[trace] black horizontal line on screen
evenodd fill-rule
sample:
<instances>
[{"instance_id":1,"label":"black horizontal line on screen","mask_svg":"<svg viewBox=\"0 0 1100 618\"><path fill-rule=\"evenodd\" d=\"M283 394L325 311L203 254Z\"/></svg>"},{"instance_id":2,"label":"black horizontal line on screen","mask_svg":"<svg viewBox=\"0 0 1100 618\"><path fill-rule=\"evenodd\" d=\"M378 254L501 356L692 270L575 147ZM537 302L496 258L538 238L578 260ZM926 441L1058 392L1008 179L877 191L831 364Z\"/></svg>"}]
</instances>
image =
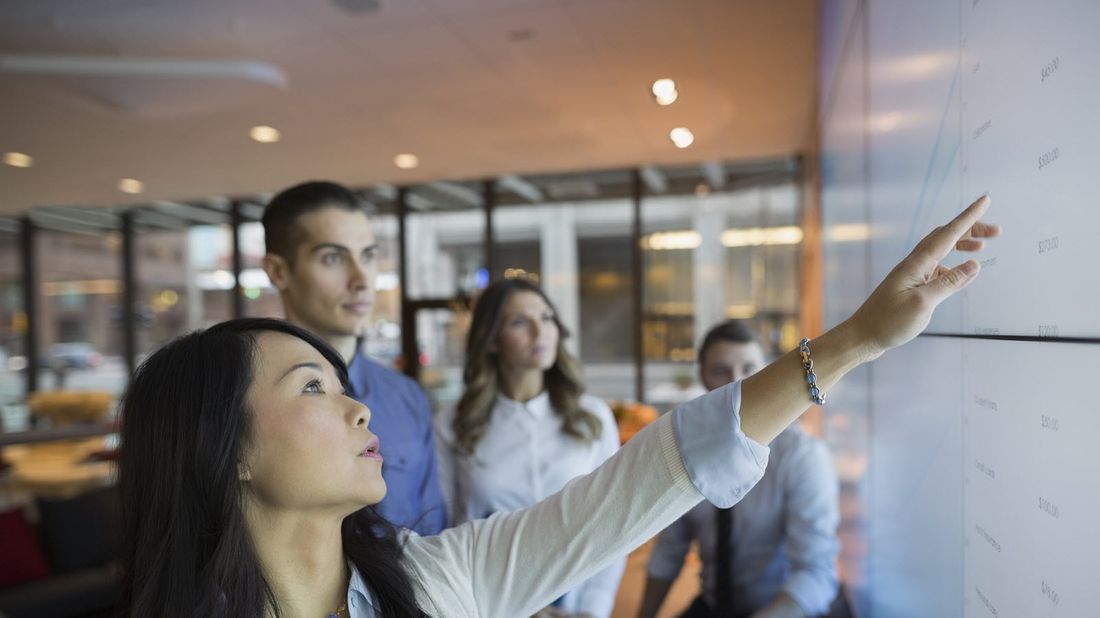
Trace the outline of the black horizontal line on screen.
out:
<instances>
[{"instance_id":1,"label":"black horizontal line on screen","mask_svg":"<svg viewBox=\"0 0 1100 618\"><path fill-rule=\"evenodd\" d=\"M1045 343L1092 344L1100 344L1100 337L1081 337L1047 336L1003 335L970 334L924 332L918 336L929 338L949 338L979 340L1008 341Z\"/></svg>"}]
</instances>

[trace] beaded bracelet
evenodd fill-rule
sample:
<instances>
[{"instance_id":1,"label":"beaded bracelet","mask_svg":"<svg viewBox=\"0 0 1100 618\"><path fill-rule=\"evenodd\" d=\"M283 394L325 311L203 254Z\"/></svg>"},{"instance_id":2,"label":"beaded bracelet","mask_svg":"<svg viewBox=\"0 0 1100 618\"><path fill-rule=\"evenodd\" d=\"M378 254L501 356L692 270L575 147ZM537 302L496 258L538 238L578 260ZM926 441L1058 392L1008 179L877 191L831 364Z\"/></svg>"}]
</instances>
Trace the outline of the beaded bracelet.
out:
<instances>
[{"instance_id":1,"label":"beaded bracelet","mask_svg":"<svg viewBox=\"0 0 1100 618\"><path fill-rule=\"evenodd\" d=\"M806 372L806 378L809 385L809 392L811 400L818 405L824 405L826 400L826 393L819 388L817 384L817 377L813 370L813 363L809 347L810 340L805 338L801 340L799 349L801 357L802 364Z\"/></svg>"}]
</instances>

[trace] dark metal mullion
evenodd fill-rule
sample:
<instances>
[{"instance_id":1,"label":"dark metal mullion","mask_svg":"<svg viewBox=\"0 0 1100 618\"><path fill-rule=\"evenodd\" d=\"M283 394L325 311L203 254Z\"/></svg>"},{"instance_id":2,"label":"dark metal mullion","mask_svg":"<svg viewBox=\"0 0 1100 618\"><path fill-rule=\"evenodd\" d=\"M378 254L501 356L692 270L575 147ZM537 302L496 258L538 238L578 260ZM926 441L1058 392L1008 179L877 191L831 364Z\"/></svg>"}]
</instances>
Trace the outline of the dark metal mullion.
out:
<instances>
[{"instance_id":1,"label":"dark metal mullion","mask_svg":"<svg viewBox=\"0 0 1100 618\"><path fill-rule=\"evenodd\" d=\"M643 258L641 242L642 232L641 207L642 195L642 180L640 170L636 168L632 172L632 207L631 260L632 290L633 342L632 350L634 357L635 383L635 400L644 403L645 399L643 302L643 281L642 262Z\"/></svg>"},{"instance_id":2,"label":"dark metal mullion","mask_svg":"<svg viewBox=\"0 0 1100 618\"><path fill-rule=\"evenodd\" d=\"M123 280L122 305L123 352L128 376L132 376L136 368L137 344L137 330L135 305L137 296L137 289L135 247L136 242L134 224L135 213L131 209L122 213L121 220L122 248L121 258Z\"/></svg>"},{"instance_id":3,"label":"dark metal mullion","mask_svg":"<svg viewBox=\"0 0 1100 618\"><path fill-rule=\"evenodd\" d=\"M401 346L404 363L403 369L406 375L415 380L419 377L419 356L416 344L416 327L415 322L416 310L409 299L408 280L408 239L407 218L408 214L407 193L407 187L399 187L396 202L399 227L399 272L401 328Z\"/></svg>"},{"instance_id":4,"label":"dark metal mullion","mask_svg":"<svg viewBox=\"0 0 1100 618\"><path fill-rule=\"evenodd\" d=\"M25 332L24 355L26 359L26 391L28 395L38 390L38 332L37 323L38 315L37 306L38 276L35 259L35 244L37 228L28 214L21 220L20 241L21 249L23 306L25 318Z\"/></svg>"},{"instance_id":5,"label":"dark metal mullion","mask_svg":"<svg viewBox=\"0 0 1100 618\"><path fill-rule=\"evenodd\" d=\"M483 187L483 205L485 222L483 246L484 258L484 264L489 276L490 282L495 278L495 260L494 237L492 220L493 212L496 204L495 191L495 183L493 179L484 180Z\"/></svg>"},{"instance_id":6,"label":"dark metal mullion","mask_svg":"<svg viewBox=\"0 0 1100 618\"><path fill-rule=\"evenodd\" d=\"M240 229L242 222L241 205L239 201L233 200L230 205L230 223L232 238L232 271L234 279L234 286L232 302L232 318L240 318L245 316L243 289L240 281L243 262L240 240Z\"/></svg>"}]
</instances>

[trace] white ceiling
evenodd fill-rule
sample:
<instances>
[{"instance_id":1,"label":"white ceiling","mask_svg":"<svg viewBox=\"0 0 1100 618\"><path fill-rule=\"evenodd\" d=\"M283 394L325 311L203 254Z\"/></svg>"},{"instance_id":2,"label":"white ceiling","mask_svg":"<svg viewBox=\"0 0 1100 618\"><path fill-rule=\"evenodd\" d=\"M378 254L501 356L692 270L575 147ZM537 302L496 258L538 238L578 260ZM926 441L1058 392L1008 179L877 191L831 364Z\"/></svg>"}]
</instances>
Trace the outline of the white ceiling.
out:
<instances>
[{"instance_id":1,"label":"white ceiling","mask_svg":"<svg viewBox=\"0 0 1100 618\"><path fill-rule=\"evenodd\" d=\"M119 203L265 193L308 178L323 177L358 185L619 167L784 156L804 150L809 142L814 96L815 2L806 0L385 0L376 14L349 14L329 0L7 0L0 4L0 151L20 151L36 158L29 170L0 165L0 213L19 213L34 205ZM13 62L34 54L185 61L265 63L267 79L75 76L15 72ZM656 106L647 92L653 79L674 77L681 96L670 108ZM248 129L256 124L270 124L282 132L281 142L267 146L249 140ZM670 128L687 125L697 137L690 149L678 150L667 139ZM417 170L397 170L392 158L403 151L418 154L421 164ZM145 182L142 196L120 194L116 183L125 176Z\"/></svg>"}]
</instances>

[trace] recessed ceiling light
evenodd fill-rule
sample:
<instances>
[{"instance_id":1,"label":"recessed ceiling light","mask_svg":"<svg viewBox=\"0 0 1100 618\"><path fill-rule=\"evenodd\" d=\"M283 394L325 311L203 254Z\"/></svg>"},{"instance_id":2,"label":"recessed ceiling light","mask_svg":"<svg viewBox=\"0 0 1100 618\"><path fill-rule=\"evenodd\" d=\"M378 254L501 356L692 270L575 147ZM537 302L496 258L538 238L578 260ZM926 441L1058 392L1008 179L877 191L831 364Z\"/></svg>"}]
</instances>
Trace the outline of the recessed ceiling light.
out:
<instances>
[{"instance_id":1,"label":"recessed ceiling light","mask_svg":"<svg viewBox=\"0 0 1100 618\"><path fill-rule=\"evenodd\" d=\"M264 125L258 125L260 126L255 126L250 129L250 137L254 140L260 143L273 143L278 142L281 136L280 132L276 129L270 126Z\"/></svg>"},{"instance_id":2,"label":"recessed ceiling light","mask_svg":"<svg viewBox=\"0 0 1100 618\"><path fill-rule=\"evenodd\" d=\"M886 133L890 132L897 128L902 120L902 116L899 112L893 111L883 115L873 116L869 120L872 130L879 132Z\"/></svg>"},{"instance_id":3,"label":"recessed ceiling light","mask_svg":"<svg viewBox=\"0 0 1100 618\"><path fill-rule=\"evenodd\" d=\"M394 162L395 166L401 169L413 169L419 166L419 159L415 154L405 153L395 155Z\"/></svg>"},{"instance_id":4,"label":"recessed ceiling light","mask_svg":"<svg viewBox=\"0 0 1100 618\"><path fill-rule=\"evenodd\" d=\"M671 130L669 136L671 140L677 148L683 149L689 147L694 141L694 135L688 128L682 127L678 127Z\"/></svg>"},{"instance_id":5,"label":"recessed ceiling light","mask_svg":"<svg viewBox=\"0 0 1100 618\"><path fill-rule=\"evenodd\" d=\"M514 42L521 42L530 40L534 38L535 33L532 28L520 28L509 31L508 36L509 41Z\"/></svg>"},{"instance_id":6,"label":"recessed ceiling light","mask_svg":"<svg viewBox=\"0 0 1100 618\"><path fill-rule=\"evenodd\" d=\"M666 106L671 104L677 100L678 94L674 80L667 78L662 78L655 81L651 87L651 91L656 101L659 105Z\"/></svg>"},{"instance_id":7,"label":"recessed ceiling light","mask_svg":"<svg viewBox=\"0 0 1100 618\"><path fill-rule=\"evenodd\" d=\"M349 13L356 14L372 14L378 12L381 8L381 0L332 0L333 4L337 7Z\"/></svg>"},{"instance_id":8,"label":"recessed ceiling light","mask_svg":"<svg viewBox=\"0 0 1100 618\"><path fill-rule=\"evenodd\" d=\"M130 178L124 178L119 181L118 188L121 192L129 194L141 194L144 190L144 183L138 180Z\"/></svg>"},{"instance_id":9,"label":"recessed ceiling light","mask_svg":"<svg viewBox=\"0 0 1100 618\"><path fill-rule=\"evenodd\" d=\"M4 152L3 159L4 164L14 167L21 168L28 168L32 166L34 161L34 158L24 153L16 152Z\"/></svg>"}]
</instances>

